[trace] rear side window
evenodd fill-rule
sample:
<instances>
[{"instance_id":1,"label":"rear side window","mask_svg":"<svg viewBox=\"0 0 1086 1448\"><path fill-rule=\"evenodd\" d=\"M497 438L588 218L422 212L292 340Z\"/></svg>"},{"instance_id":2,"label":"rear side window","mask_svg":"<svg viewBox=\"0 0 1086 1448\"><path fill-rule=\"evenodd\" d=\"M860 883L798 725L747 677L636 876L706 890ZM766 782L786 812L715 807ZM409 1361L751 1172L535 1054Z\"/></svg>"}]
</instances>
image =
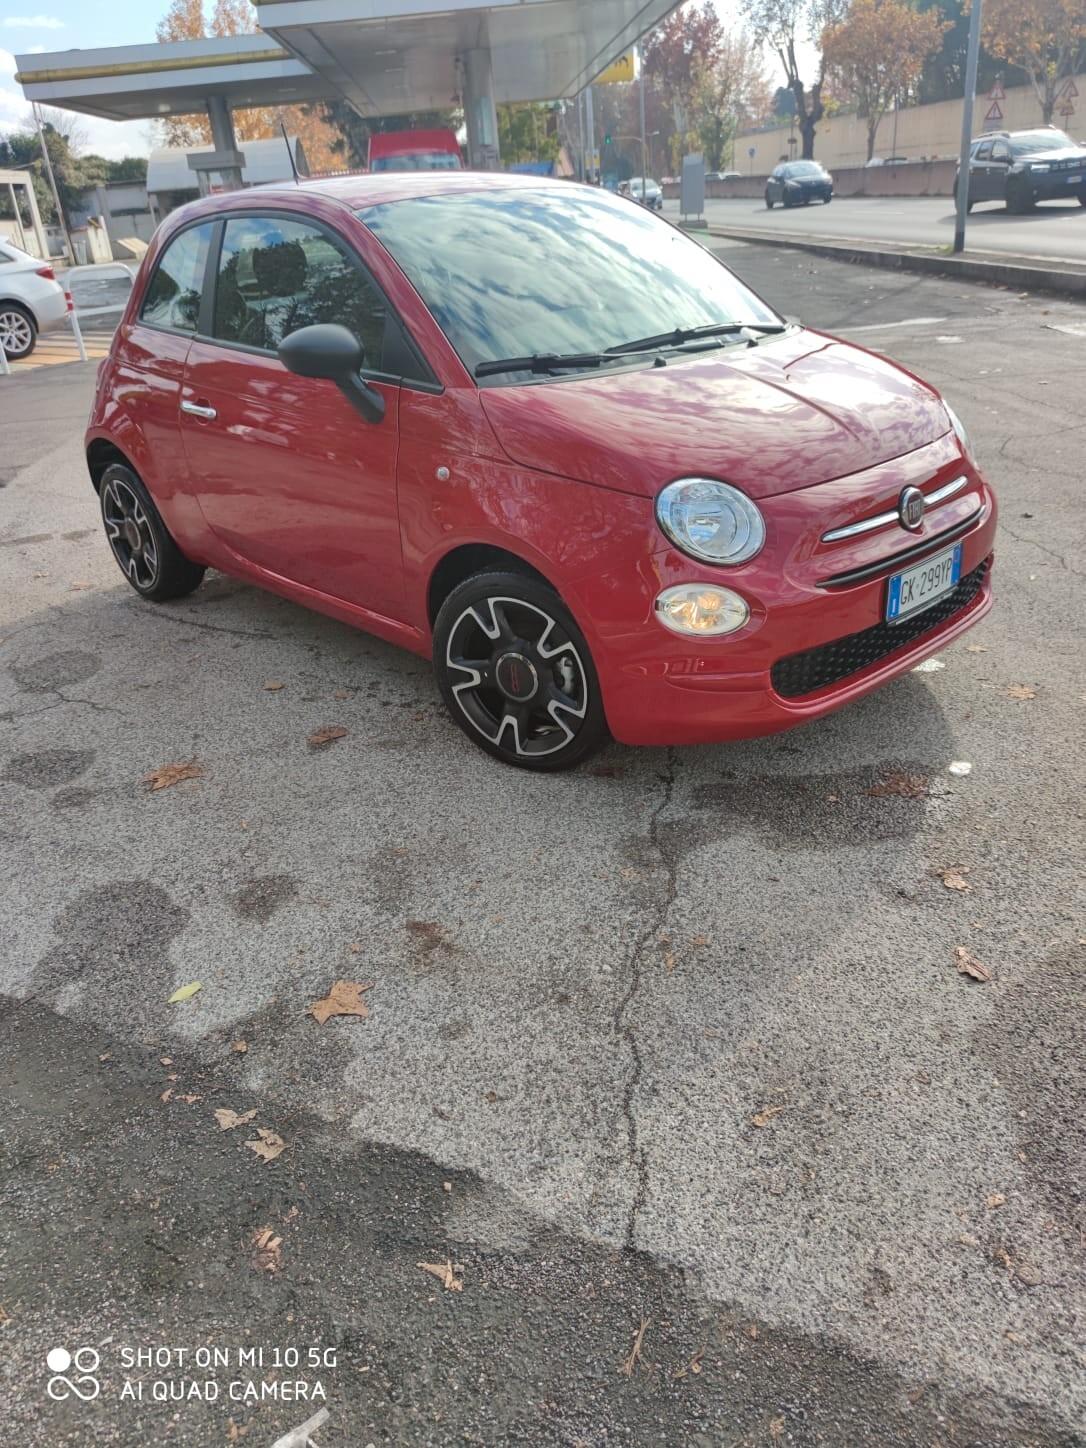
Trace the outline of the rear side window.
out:
<instances>
[{"instance_id":1,"label":"rear side window","mask_svg":"<svg viewBox=\"0 0 1086 1448\"><path fill-rule=\"evenodd\" d=\"M318 227L284 218L255 216L231 219L226 225L220 262L213 332L216 340L275 353L283 339L298 329L312 324L337 323L350 328L364 344L367 369L383 370L387 307L381 294L343 247Z\"/></svg>"},{"instance_id":2,"label":"rear side window","mask_svg":"<svg viewBox=\"0 0 1086 1448\"><path fill-rule=\"evenodd\" d=\"M209 222L183 231L168 244L159 261L144 299L140 314L140 320L154 325L194 334L198 327L206 265L214 224Z\"/></svg>"},{"instance_id":3,"label":"rear side window","mask_svg":"<svg viewBox=\"0 0 1086 1448\"><path fill-rule=\"evenodd\" d=\"M989 140L980 144L975 152L974 159L978 161L984 161L991 158L992 144Z\"/></svg>"}]
</instances>

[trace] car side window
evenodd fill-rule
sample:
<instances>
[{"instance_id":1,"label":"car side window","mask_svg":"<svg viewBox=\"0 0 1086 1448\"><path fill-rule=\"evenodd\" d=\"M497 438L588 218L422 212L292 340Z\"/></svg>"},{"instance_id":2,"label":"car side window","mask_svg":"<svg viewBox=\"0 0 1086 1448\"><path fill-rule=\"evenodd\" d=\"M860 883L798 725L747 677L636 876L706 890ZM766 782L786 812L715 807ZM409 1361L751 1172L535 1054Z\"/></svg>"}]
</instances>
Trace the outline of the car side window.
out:
<instances>
[{"instance_id":1,"label":"car side window","mask_svg":"<svg viewBox=\"0 0 1086 1448\"><path fill-rule=\"evenodd\" d=\"M157 326L194 334L198 327L207 259L215 224L210 222L185 230L168 243L160 258L144 298L140 313L140 320Z\"/></svg>"},{"instance_id":2,"label":"car side window","mask_svg":"<svg viewBox=\"0 0 1086 1448\"><path fill-rule=\"evenodd\" d=\"M1010 152L1008 147L1005 142L997 141L992 144L991 153L991 160L1001 162L1009 162L1010 158Z\"/></svg>"},{"instance_id":3,"label":"car side window","mask_svg":"<svg viewBox=\"0 0 1086 1448\"><path fill-rule=\"evenodd\" d=\"M226 222L219 268L212 336L224 342L274 352L286 337L303 326L337 322L353 331L364 344L367 369L383 371L387 307L381 294L344 247L319 227L285 218L253 215Z\"/></svg>"},{"instance_id":4,"label":"car side window","mask_svg":"<svg viewBox=\"0 0 1086 1448\"><path fill-rule=\"evenodd\" d=\"M974 161L986 161L991 159L992 145L991 141L985 141L978 146L974 155Z\"/></svg>"}]
</instances>

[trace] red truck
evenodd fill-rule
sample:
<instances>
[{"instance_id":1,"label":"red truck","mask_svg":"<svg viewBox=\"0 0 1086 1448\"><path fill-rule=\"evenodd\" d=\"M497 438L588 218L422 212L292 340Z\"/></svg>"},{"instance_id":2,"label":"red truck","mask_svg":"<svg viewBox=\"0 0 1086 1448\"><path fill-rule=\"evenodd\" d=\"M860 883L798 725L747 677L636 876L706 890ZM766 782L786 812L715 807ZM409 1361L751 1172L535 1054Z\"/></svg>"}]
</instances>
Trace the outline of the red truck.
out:
<instances>
[{"instance_id":1,"label":"red truck","mask_svg":"<svg viewBox=\"0 0 1086 1448\"><path fill-rule=\"evenodd\" d=\"M403 171L463 169L461 150L454 132L447 129L413 130L370 135L367 169L372 173Z\"/></svg>"}]
</instances>

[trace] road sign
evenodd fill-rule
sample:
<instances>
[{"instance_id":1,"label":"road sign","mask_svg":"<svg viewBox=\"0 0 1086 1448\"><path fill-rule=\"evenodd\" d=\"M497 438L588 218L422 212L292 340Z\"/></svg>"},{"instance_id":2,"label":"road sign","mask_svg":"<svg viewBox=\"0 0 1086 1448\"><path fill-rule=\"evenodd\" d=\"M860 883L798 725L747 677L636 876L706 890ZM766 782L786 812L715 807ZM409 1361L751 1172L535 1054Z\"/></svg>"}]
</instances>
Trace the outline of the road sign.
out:
<instances>
[{"instance_id":1,"label":"road sign","mask_svg":"<svg viewBox=\"0 0 1086 1448\"><path fill-rule=\"evenodd\" d=\"M1069 77L1057 94L1060 99L1068 100L1072 100L1078 97L1079 93L1073 79Z\"/></svg>"},{"instance_id":2,"label":"road sign","mask_svg":"<svg viewBox=\"0 0 1086 1448\"><path fill-rule=\"evenodd\" d=\"M1075 108L1071 99L1066 99L1059 108L1059 112L1062 116L1069 117L1075 114Z\"/></svg>"},{"instance_id":3,"label":"road sign","mask_svg":"<svg viewBox=\"0 0 1086 1448\"><path fill-rule=\"evenodd\" d=\"M756 147L752 146L748 148L748 157L753 158L756 154Z\"/></svg>"},{"instance_id":4,"label":"road sign","mask_svg":"<svg viewBox=\"0 0 1086 1448\"><path fill-rule=\"evenodd\" d=\"M993 102L997 102L1005 99L1006 97L1001 81L997 80L988 94L988 99Z\"/></svg>"},{"instance_id":5,"label":"road sign","mask_svg":"<svg viewBox=\"0 0 1086 1448\"><path fill-rule=\"evenodd\" d=\"M1003 119L1003 113L998 101L993 101L984 118L984 124L986 128L992 128L998 125Z\"/></svg>"},{"instance_id":6,"label":"road sign","mask_svg":"<svg viewBox=\"0 0 1086 1448\"><path fill-rule=\"evenodd\" d=\"M593 84L612 84L632 82L636 76L634 52L631 50L614 62L595 79Z\"/></svg>"}]
</instances>

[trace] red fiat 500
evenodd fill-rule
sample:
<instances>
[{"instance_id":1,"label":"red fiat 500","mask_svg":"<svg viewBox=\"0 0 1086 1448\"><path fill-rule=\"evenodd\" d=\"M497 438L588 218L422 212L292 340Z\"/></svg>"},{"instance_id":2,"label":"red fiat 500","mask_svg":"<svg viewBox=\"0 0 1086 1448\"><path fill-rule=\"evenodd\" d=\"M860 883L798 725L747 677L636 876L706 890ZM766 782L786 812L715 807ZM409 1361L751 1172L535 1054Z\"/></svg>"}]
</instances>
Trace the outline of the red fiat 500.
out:
<instances>
[{"instance_id":1,"label":"red fiat 500","mask_svg":"<svg viewBox=\"0 0 1086 1448\"><path fill-rule=\"evenodd\" d=\"M572 766L610 735L631 745L720 741L783 730L831 711L903 673L970 627L989 609L995 499L975 466L963 426L932 388L884 358L785 321L700 245L653 214L596 190L509 176L435 173L342 179L207 198L175 212L158 232L101 375L86 448L109 543L132 587L155 602L188 594L214 566L429 656L452 717L475 743L507 763L544 770Z\"/></svg>"}]
</instances>

